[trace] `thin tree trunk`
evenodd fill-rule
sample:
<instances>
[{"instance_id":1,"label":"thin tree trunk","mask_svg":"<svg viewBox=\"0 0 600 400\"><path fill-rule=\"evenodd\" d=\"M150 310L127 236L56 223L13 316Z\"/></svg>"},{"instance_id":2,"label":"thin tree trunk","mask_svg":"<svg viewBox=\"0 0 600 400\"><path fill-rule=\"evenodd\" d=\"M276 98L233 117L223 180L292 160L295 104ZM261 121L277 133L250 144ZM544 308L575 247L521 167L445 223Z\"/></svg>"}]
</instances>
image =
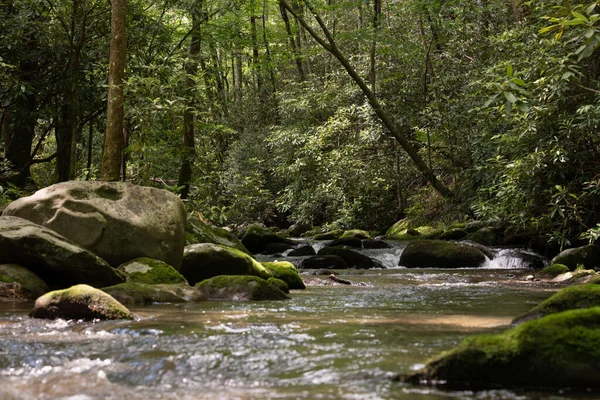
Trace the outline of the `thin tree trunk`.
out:
<instances>
[{"instance_id":1,"label":"thin tree trunk","mask_svg":"<svg viewBox=\"0 0 600 400\"><path fill-rule=\"evenodd\" d=\"M126 0L111 0L111 36L109 62L110 61L108 83L107 122L101 171L101 179L105 181L118 181L120 177L124 144L123 132L124 124L124 109L123 88L126 54Z\"/></svg>"},{"instance_id":2,"label":"thin tree trunk","mask_svg":"<svg viewBox=\"0 0 600 400\"><path fill-rule=\"evenodd\" d=\"M183 138L182 161L179 173L178 182L178 186L182 188L180 193L181 199L185 199L189 196L191 182L193 173L193 160L195 156L195 110L196 106L194 89L195 85L195 79L198 69L198 57L201 49L200 12L202 6L202 2L196 2L192 7L192 26L195 28L191 35L191 40L189 52L189 60L186 65L186 89L188 98L187 105L183 115Z\"/></svg>"},{"instance_id":3,"label":"thin tree trunk","mask_svg":"<svg viewBox=\"0 0 600 400\"><path fill-rule=\"evenodd\" d=\"M289 45L294 57L298 74L299 81L306 81L306 76L303 68L302 61L297 46L286 9L280 1L280 12L285 25L288 38Z\"/></svg>"},{"instance_id":4,"label":"thin tree trunk","mask_svg":"<svg viewBox=\"0 0 600 400\"><path fill-rule=\"evenodd\" d=\"M89 121L89 126L87 149L87 154L86 171L87 169L86 177L85 181L89 181L91 177L92 158L93 146L93 138L94 128L93 130L95 119L93 119Z\"/></svg>"},{"instance_id":5,"label":"thin tree trunk","mask_svg":"<svg viewBox=\"0 0 600 400\"><path fill-rule=\"evenodd\" d=\"M325 36L325 39L321 38L292 7L288 4L286 0L280 0L285 7L296 19L300 23L304 26L309 33L319 44L336 58L345 69L349 75L360 88L367 98L371 106L383 124L407 153L413 161L415 165L435 190L445 197L451 197L452 193L442 182L438 180L435 174L427 165L407 138L407 135L412 133L409 127L398 127L392 120L385 111L374 94L345 57L340 51L332 35L326 26L324 22L311 6L310 3L306 2L309 9L315 18Z\"/></svg>"},{"instance_id":6,"label":"thin tree trunk","mask_svg":"<svg viewBox=\"0 0 600 400\"><path fill-rule=\"evenodd\" d=\"M370 71L369 78L371 89L376 94L376 59L377 37L378 32L379 28L379 22L381 14L381 0L373 0L373 18L372 22L373 34L373 40L371 45L370 58Z\"/></svg>"}]
</instances>

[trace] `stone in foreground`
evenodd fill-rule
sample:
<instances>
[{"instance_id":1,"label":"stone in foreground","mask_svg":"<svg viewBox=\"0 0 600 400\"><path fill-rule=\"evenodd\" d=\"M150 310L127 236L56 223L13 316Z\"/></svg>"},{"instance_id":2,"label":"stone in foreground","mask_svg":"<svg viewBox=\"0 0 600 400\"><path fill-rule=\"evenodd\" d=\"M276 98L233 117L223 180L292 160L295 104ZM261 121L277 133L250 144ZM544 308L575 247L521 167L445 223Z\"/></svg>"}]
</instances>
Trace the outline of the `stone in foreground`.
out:
<instances>
[{"instance_id":1,"label":"stone in foreground","mask_svg":"<svg viewBox=\"0 0 600 400\"><path fill-rule=\"evenodd\" d=\"M285 294L279 288L263 279L255 276L249 276L237 275L235 276L219 276L199 282L195 287L201 291L209 300L249 301L284 300L290 298Z\"/></svg>"},{"instance_id":2,"label":"stone in foreground","mask_svg":"<svg viewBox=\"0 0 600 400\"><path fill-rule=\"evenodd\" d=\"M305 289L305 286L301 277L300 277L296 268L293 264L287 261L278 261L274 262L263 262L262 265L270 271L273 275L273 277L281 280L285 282L290 289Z\"/></svg>"},{"instance_id":3,"label":"stone in foreground","mask_svg":"<svg viewBox=\"0 0 600 400\"><path fill-rule=\"evenodd\" d=\"M583 308L588 308L596 306L600 306L600 285L594 284L583 284L565 288L556 293L525 314L513 320L512 324L520 324L524 322L540 318L547 315L569 310Z\"/></svg>"},{"instance_id":4,"label":"stone in foreground","mask_svg":"<svg viewBox=\"0 0 600 400\"><path fill-rule=\"evenodd\" d=\"M485 255L479 250L473 247L467 245L450 242L435 240L414 240L408 244L402 253L399 261L399 265L409 268L469 268L478 267L486 261Z\"/></svg>"},{"instance_id":5,"label":"stone in foreground","mask_svg":"<svg viewBox=\"0 0 600 400\"><path fill-rule=\"evenodd\" d=\"M21 218L8 216L2 216L0 220L0 264L19 264L34 272L50 286L54 288L65 288L76 284L83 283L98 287L113 285L125 281L120 272L113 268L96 255L65 238L54 231Z\"/></svg>"},{"instance_id":6,"label":"stone in foreground","mask_svg":"<svg viewBox=\"0 0 600 400\"><path fill-rule=\"evenodd\" d=\"M468 338L458 347L429 362L422 370L406 378L405 381L417 384L430 384L443 383L446 387L454 389L483 389L501 387L554 388L567 387L585 389L595 389L600 388L600 307L567 311L525 323L498 335L481 335Z\"/></svg>"},{"instance_id":7,"label":"stone in foreground","mask_svg":"<svg viewBox=\"0 0 600 400\"><path fill-rule=\"evenodd\" d=\"M31 196L18 199L7 206L2 214L21 217L51 229L101 257L114 267L132 259L140 257L148 257L161 260L179 269L185 244L186 211L180 199L175 195L165 190L135 185L123 182L99 182L70 181L53 185L38 191Z\"/></svg>"},{"instance_id":8,"label":"stone in foreground","mask_svg":"<svg viewBox=\"0 0 600 400\"><path fill-rule=\"evenodd\" d=\"M159 260L142 257L130 261L119 266L119 270L123 271L127 277L127 282L149 284L187 284L187 282L183 276L170 265Z\"/></svg>"},{"instance_id":9,"label":"stone in foreground","mask_svg":"<svg viewBox=\"0 0 600 400\"><path fill-rule=\"evenodd\" d=\"M30 315L35 318L50 319L62 318L63 319L76 319L91 320L98 319L102 320L125 319L133 319L134 317L130 311L110 295L100 290L87 285L77 285L67 289L50 292L38 298L35 303L34 308Z\"/></svg>"}]
</instances>

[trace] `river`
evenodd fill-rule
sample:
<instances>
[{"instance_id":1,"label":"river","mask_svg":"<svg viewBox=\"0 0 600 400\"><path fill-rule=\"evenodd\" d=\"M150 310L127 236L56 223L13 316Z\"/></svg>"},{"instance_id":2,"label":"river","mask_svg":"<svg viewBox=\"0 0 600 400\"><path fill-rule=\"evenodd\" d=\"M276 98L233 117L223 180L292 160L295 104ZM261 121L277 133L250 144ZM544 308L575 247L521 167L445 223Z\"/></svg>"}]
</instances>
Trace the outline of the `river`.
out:
<instances>
[{"instance_id":1,"label":"river","mask_svg":"<svg viewBox=\"0 0 600 400\"><path fill-rule=\"evenodd\" d=\"M83 322L34 320L27 317L31 304L0 304L0 399L66 399L70 400L111 399L413 399L421 400L456 399L592 399L596 396L559 391L551 393L518 392L507 390L449 392L427 387L415 387L395 381L393 377L419 368L429 358L456 345L469 335L500 332L515 318L552 294L557 288L519 279L529 271L497 263L478 269L436 270L426 269L346 270L338 274L361 286L313 287L291 293L292 300L275 302L226 302L214 301L180 304L161 304L132 309L140 318L134 321Z\"/></svg>"}]
</instances>

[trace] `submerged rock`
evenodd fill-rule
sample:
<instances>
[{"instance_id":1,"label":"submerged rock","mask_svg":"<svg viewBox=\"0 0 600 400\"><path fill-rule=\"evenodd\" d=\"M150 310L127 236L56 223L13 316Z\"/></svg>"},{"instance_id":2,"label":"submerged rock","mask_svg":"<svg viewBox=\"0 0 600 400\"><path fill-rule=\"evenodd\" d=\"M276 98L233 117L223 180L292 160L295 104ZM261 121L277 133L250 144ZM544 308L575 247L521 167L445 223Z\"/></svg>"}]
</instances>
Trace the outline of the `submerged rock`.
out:
<instances>
[{"instance_id":1,"label":"submerged rock","mask_svg":"<svg viewBox=\"0 0 600 400\"><path fill-rule=\"evenodd\" d=\"M193 301L203 301L207 299L200 291L186 284L166 284L152 285L140 283L131 283L129 282L101 289L125 305L142 305L156 303L179 303Z\"/></svg>"},{"instance_id":2,"label":"submerged rock","mask_svg":"<svg viewBox=\"0 0 600 400\"><path fill-rule=\"evenodd\" d=\"M284 281L290 289L305 289L305 286L296 268L292 263L285 261L280 261L278 262L263 262L262 265L266 268L272 273L273 277Z\"/></svg>"},{"instance_id":3,"label":"submerged rock","mask_svg":"<svg viewBox=\"0 0 600 400\"><path fill-rule=\"evenodd\" d=\"M15 264L0 264L0 282L7 283L17 283L19 286L13 285L15 291L16 298L29 299L37 299L37 298L50 290L47 284L36 274L23 266Z\"/></svg>"},{"instance_id":4,"label":"submerged rock","mask_svg":"<svg viewBox=\"0 0 600 400\"><path fill-rule=\"evenodd\" d=\"M22 265L36 274L50 286L56 288L65 288L76 284L83 283L99 287L111 285L123 282L124 278L119 271L113 268L105 261L93 253L72 242L54 231L21 218L3 215L0 219L0 263Z\"/></svg>"},{"instance_id":5,"label":"submerged rock","mask_svg":"<svg viewBox=\"0 0 600 400\"><path fill-rule=\"evenodd\" d=\"M289 299L290 298L276 286L261 278L254 276L248 276L238 275L236 276L217 276L198 283L195 287L203 293L208 299L215 300L248 301L281 300Z\"/></svg>"},{"instance_id":6,"label":"submerged rock","mask_svg":"<svg viewBox=\"0 0 600 400\"><path fill-rule=\"evenodd\" d=\"M600 245L591 244L585 246L564 250L553 259L551 263L554 264L565 264L572 272L579 266L589 269L596 267L600 267Z\"/></svg>"},{"instance_id":7,"label":"submerged rock","mask_svg":"<svg viewBox=\"0 0 600 400\"><path fill-rule=\"evenodd\" d=\"M230 247L209 243L191 245L186 247L184 253L182 266L180 272L192 286L200 281L221 275L252 275L267 279L273 275L256 260L247 254L241 251Z\"/></svg>"},{"instance_id":8,"label":"submerged rock","mask_svg":"<svg viewBox=\"0 0 600 400\"><path fill-rule=\"evenodd\" d=\"M257 254L263 252L269 243L282 243L290 245L294 245L293 241L278 234L272 232L266 228L254 224L247 229L242 239L243 245L253 254Z\"/></svg>"},{"instance_id":9,"label":"submerged rock","mask_svg":"<svg viewBox=\"0 0 600 400\"><path fill-rule=\"evenodd\" d=\"M497 335L481 335L468 338L456 348L443 354L427 364L422 370L404 379L414 384L444 382L447 387L455 389L509 387L553 387L596 388L600 387L600 325L600 307L572 310L550 315L535 321L530 321Z\"/></svg>"},{"instance_id":10,"label":"submerged rock","mask_svg":"<svg viewBox=\"0 0 600 400\"><path fill-rule=\"evenodd\" d=\"M143 258L137 258L119 266L119 270L123 271L127 277L125 281L134 283L155 284L179 284L177 283L187 284L186 279L170 265L159 260L142 257Z\"/></svg>"},{"instance_id":11,"label":"submerged rock","mask_svg":"<svg viewBox=\"0 0 600 400\"><path fill-rule=\"evenodd\" d=\"M547 315L573 309L588 308L596 306L600 306L600 285L592 284L583 284L565 288L556 293L523 315L518 317L513 320L512 324L518 324L543 317Z\"/></svg>"},{"instance_id":12,"label":"submerged rock","mask_svg":"<svg viewBox=\"0 0 600 400\"><path fill-rule=\"evenodd\" d=\"M176 268L180 267L185 240L186 212L181 200L171 192L155 188L138 186L124 182L71 181L56 184L40 190L31 196L18 199L7 206L2 214L21 217L51 229L101 257L114 267L137 257L148 257L164 261Z\"/></svg>"},{"instance_id":13,"label":"submerged rock","mask_svg":"<svg viewBox=\"0 0 600 400\"><path fill-rule=\"evenodd\" d=\"M478 267L482 265L486 259L484 254L476 248L467 245L450 242L434 240L414 240L408 244L402 253L398 265L410 268L453 268Z\"/></svg>"},{"instance_id":14,"label":"submerged rock","mask_svg":"<svg viewBox=\"0 0 600 400\"><path fill-rule=\"evenodd\" d=\"M49 292L37 299L30 315L35 318L50 319L62 318L63 319L79 319L88 320L99 319L103 320L112 319L133 319L134 317L130 311L110 295L100 290L87 285L77 285L67 289Z\"/></svg>"},{"instance_id":15,"label":"submerged rock","mask_svg":"<svg viewBox=\"0 0 600 400\"><path fill-rule=\"evenodd\" d=\"M385 266L378 261L355 251L345 246L341 247L326 247L319 250L318 254L319 256L326 255L334 255L342 258L345 262L348 268L366 269L379 268L385 268ZM331 266L319 266L319 268L331 268Z\"/></svg>"}]
</instances>

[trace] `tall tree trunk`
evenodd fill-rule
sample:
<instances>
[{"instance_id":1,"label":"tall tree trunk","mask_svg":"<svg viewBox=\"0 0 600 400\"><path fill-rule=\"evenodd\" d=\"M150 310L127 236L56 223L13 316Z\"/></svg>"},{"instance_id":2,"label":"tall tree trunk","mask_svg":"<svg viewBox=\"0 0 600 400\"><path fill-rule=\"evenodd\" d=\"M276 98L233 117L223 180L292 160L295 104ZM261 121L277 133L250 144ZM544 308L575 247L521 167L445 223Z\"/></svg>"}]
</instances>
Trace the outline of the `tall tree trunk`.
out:
<instances>
[{"instance_id":1,"label":"tall tree trunk","mask_svg":"<svg viewBox=\"0 0 600 400\"><path fill-rule=\"evenodd\" d=\"M380 23L381 9L381 0L373 0L373 18L372 22L373 36L373 40L371 45L370 58L370 69L369 78L371 89L376 94L376 59L377 37L378 32Z\"/></svg>"},{"instance_id":2,"label":"tall tree trunk","mask_svg":"<svg viewBox=\"0 0 600 400\"><path fill-rule=\"evenodd\" d=\"M89 181L91 177L92 158L93 146L93 141L94 125L95 119L90 119L88 128L89 130L88 134L87 153L86 171L87 170L85 181Z\"/></svg>"},{"instance_id":3,"label":"tall tree trunk","mask_svg":"<svg viewBox=\"0 0 600 400\"><path fill-rule=\"evenodd\" d=\"M412 133L411 128L402 126L399 128L385 111L374 94L341 52L338 47L332 35L321 18L312 7L309 2L304 1L313 15L325 36L325 39L321 38L301 16L288 4L286 0L280 0L285 7L295 18L298 22L302 24L312 37L325 49L337 59L368 99L369 103L382 123L388 130L390 134L394 137L410 157L417 168L436 191L445 197L452 197L452 193L442 182L438 180L435 174L424 161L409 141L407 135Z\"/></svg>"},{"instance_id":4,"label":"tall tree trunk","mask_svg":"<svg viewBox=\"0 0 600 400\"><path fill-rule=\"evenodd\" d=\"M183 115L183 138L182 161L179 173L178 182L178 186L182 188L180 195L182 199L186 199L189 195L193 169L193 161L195 154L195 108L196 106L194 89L195 85L195 79L198 69L198 57L201 49L200 12L202 8L202 3L198 1L193 4L191 12L192 16L192 25L194 29L191 35L191 41L189 51L189 59L185 67L187 76L186 79L187 105Z\"/></svg>"},{"instance_id":5,"label":"tall tree trunk","mask_svg":"<svg viewBox=\"0 0 600 400\"><path fill-rule=\"evenodd\" d=\"M119 181L123 156L124 140L123 136L124 120L124 109L123 88L126 54L126 0L111 0L111 36L109 62L108 91L107 122L101 171L101 179L105 181Z\"/></svg>"},{"instance_id":6,"label":"tall tree trunk","mask_svg":"<svg viewBox=\"0 0 600 400\"><path fill-rule=\"evenodd\" d=\"M300 82L306 80L306 76L304 70L301 57L299 53L291 26L288 15L286 9L281 2L279 4L280 8L280 12L285 25L288 38L289 45L292 52L294 56L295 61L298 72L298 78Z\"/></svg>"}]
</instances>

